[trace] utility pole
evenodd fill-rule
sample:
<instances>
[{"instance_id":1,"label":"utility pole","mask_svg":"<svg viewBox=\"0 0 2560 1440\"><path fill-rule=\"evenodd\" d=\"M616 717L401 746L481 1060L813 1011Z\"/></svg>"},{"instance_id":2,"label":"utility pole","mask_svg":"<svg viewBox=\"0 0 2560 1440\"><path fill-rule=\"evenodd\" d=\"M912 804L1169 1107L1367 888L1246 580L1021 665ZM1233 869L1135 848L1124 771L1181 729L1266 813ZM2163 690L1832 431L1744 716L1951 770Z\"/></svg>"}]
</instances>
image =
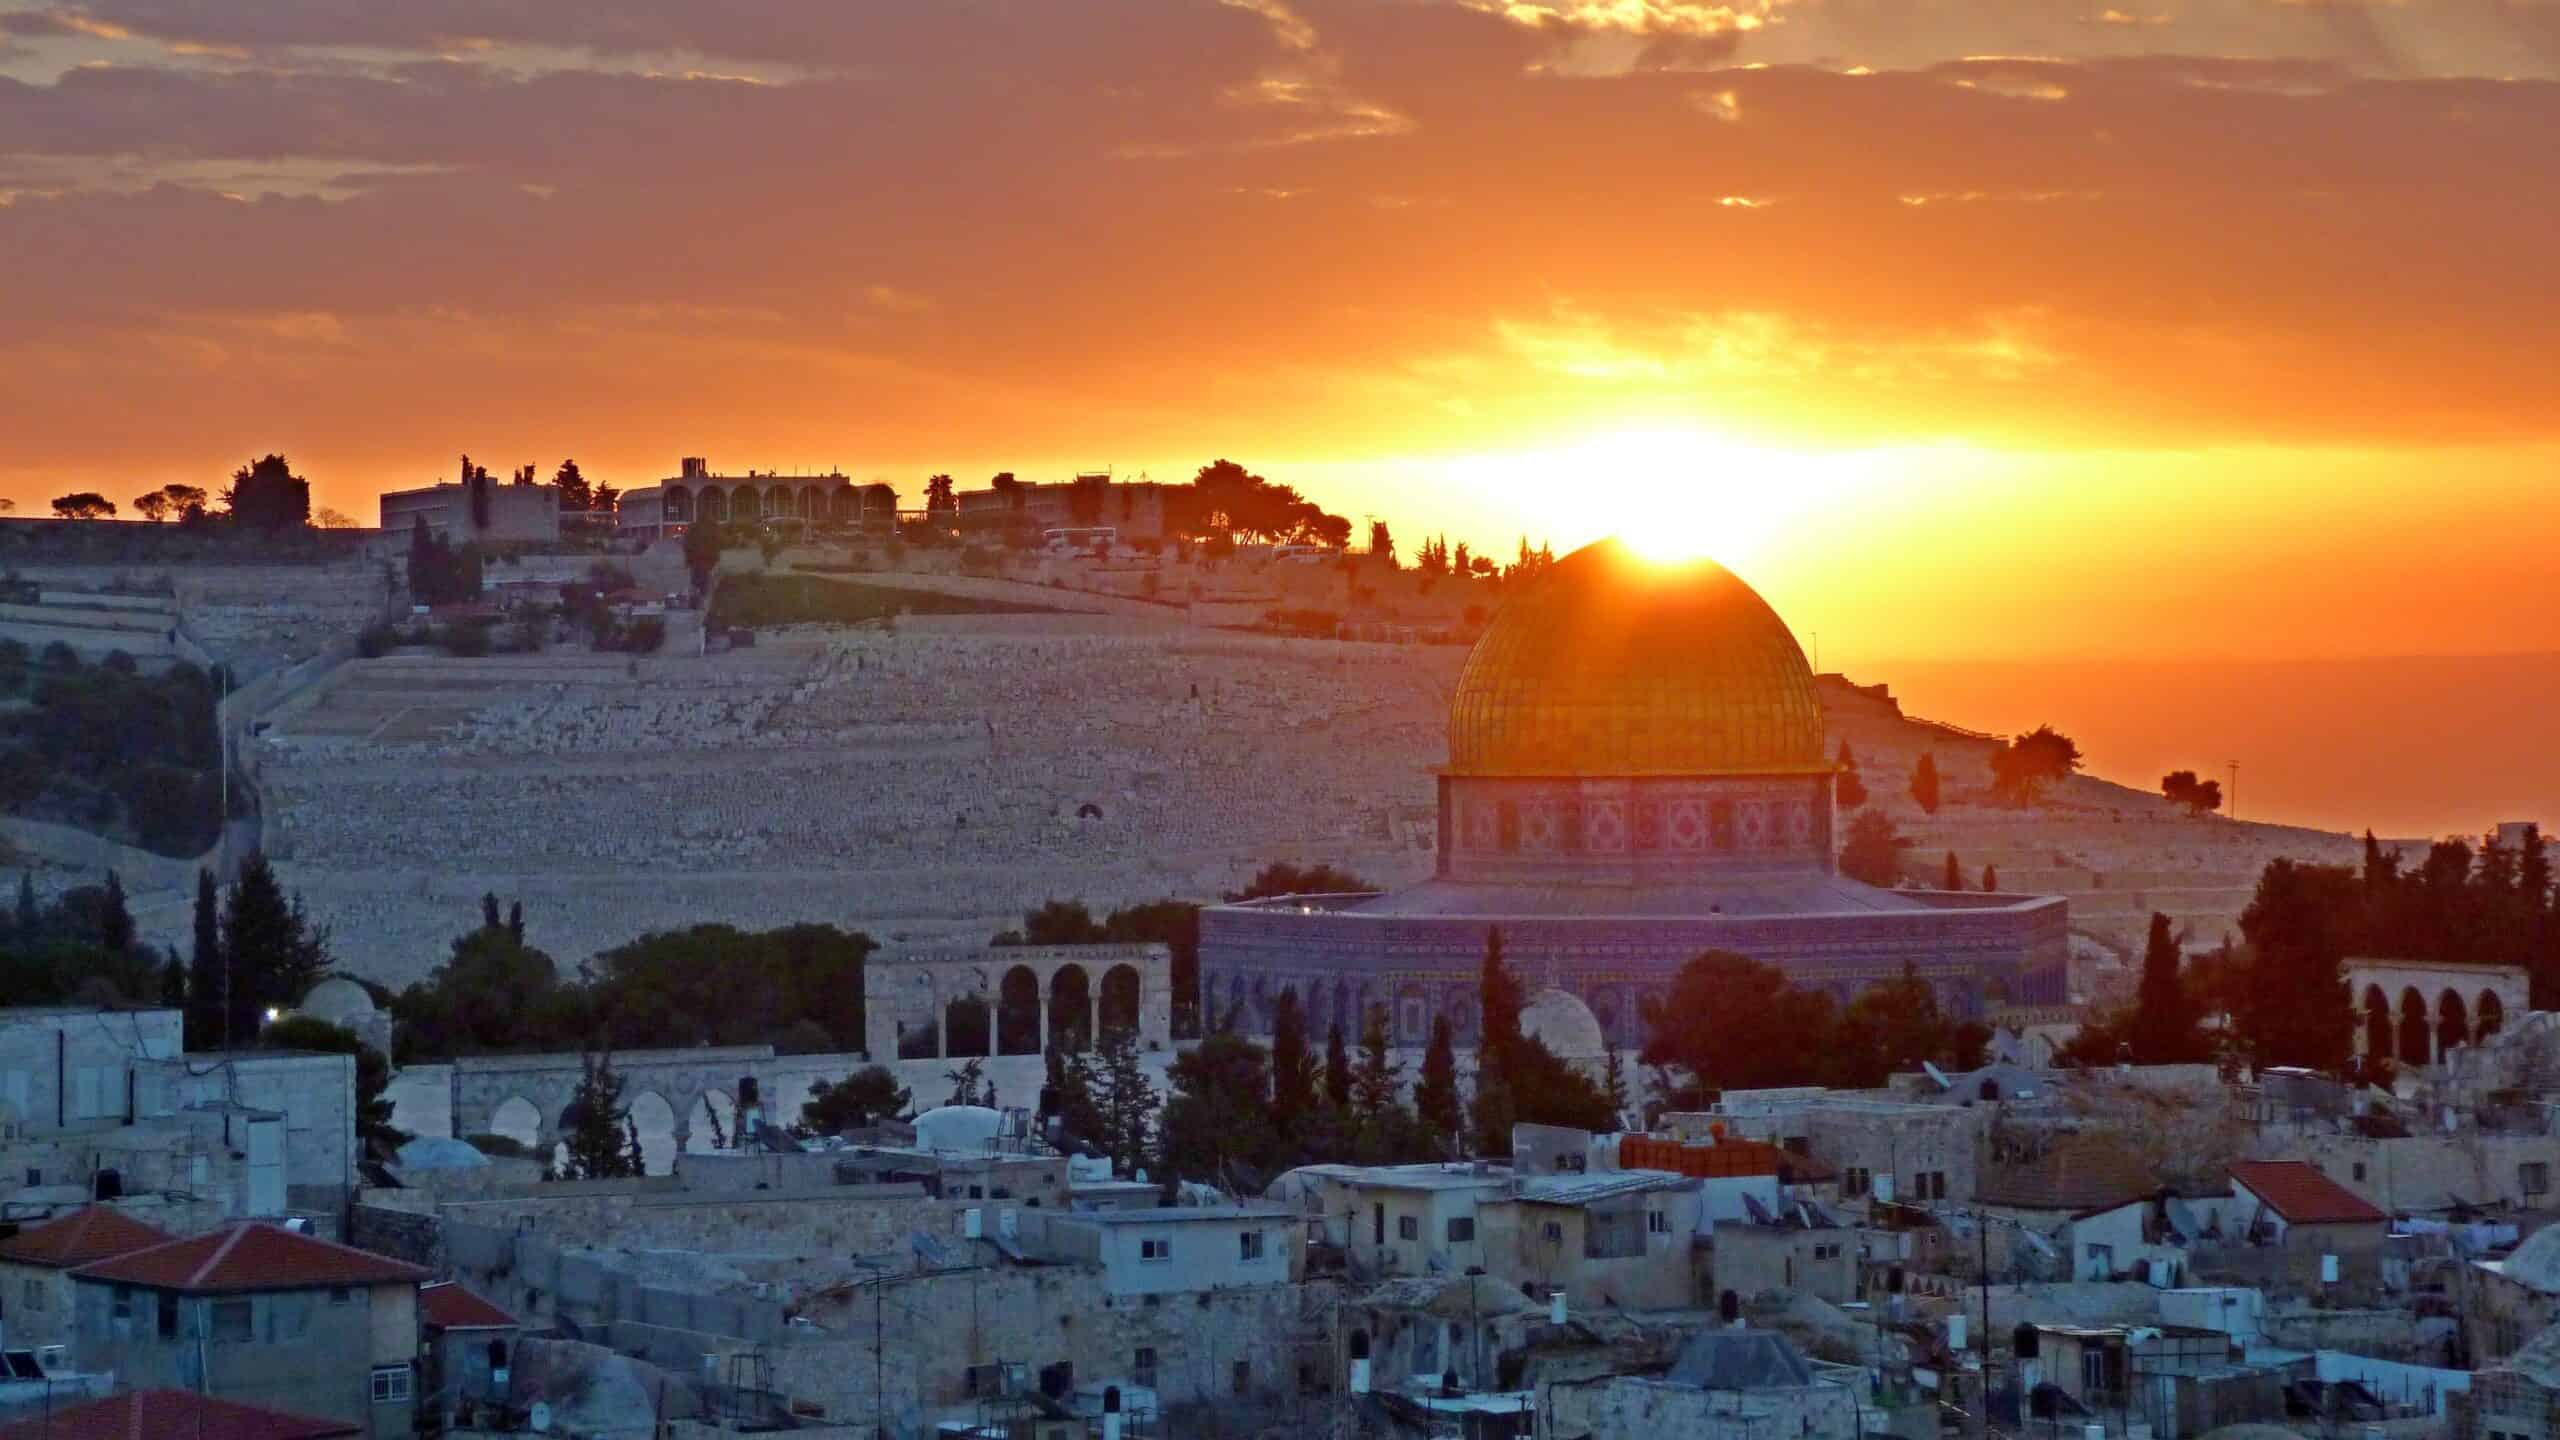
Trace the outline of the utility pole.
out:
<instances>
[{"instance_id":1,"label":"utility pole","mask_svg":"<svg viewBox=\"0 0 2560 1440\"><path fill-rule=\"evenodd\" d=\"M1981 1370L1980 1419L1981 1433L1987 1440L1990 1433L1990 1417L1993 1341L1990 1304L1990 1274L1988 1262L1988 1215L1977 1207L1976 1216L1981 1293ZM2027 1397L2021 1396L2022 1407L2027 1404ZM2026 1418L2022 1409L2021 1425Z\"/></svg>"},{"instance_id":2,"label":"utility pole","mask_svg":"<svg viewBox=\"0 0 2560 1440\"><path fill-rule=\"evenodd\" d=\"M2228 799L2231 819L2237 820L2239 816L2237 801L2237 777L2238 763L2235 759L2227 762L2229 777L2229 788Z\"/></svg>"}]
</instances>

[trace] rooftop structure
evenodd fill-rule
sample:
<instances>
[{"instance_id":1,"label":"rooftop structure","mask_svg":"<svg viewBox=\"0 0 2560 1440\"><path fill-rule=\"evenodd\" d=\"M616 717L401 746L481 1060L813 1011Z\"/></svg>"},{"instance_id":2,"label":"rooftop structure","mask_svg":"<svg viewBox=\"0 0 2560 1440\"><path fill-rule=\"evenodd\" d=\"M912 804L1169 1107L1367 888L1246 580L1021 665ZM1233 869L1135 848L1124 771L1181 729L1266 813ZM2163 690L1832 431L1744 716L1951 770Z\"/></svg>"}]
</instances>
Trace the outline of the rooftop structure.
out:
<instances>
[{"instance_id":1,"label":"rooftop structure","mask_svg":"<svg viewBox=\"0 0 2560 1440\"><path fill-rule=\"evenodd\" d=\"M1738 577L1710 562L1658 566L1607 540L1565 557L1540 581L1507 601L1472 651L1448 709L1448 764L1440 770L1437 875L1410 888L1381 894L1279 897L1202 912L1203 1006L1266 1031L1279 993L1296 991L1314 1031L1387 1004L1399 1042L1422 1045L1435 1017L1447 1017L1461 1045L1475 1039L1477 972L1488 933L1499 928L1513 967L1544 981L1611 1048L1641 1043L1641 1002L1666 995L1680 964L1707 948L1744 952L1844 1000L1911 964L1952 1014L1978 1018L1996 1004L2061 1000L2067 948L2062 900L1878 889L1837 873L1832 766L1811 670L1783 621Z\"/></svg>"},{"instance_id":2,"label":"rooftop structure","mask_svg":"<svg viewBox=\"0 0 2560 1440\"><path fill-rule=\"evenodd\" d=\"M335 1440L365 1434L362 1428L346 1421L303 1416L204 1396L190 1391L166 1388L131 1391L0 1426L0 1440Z\"/></svg>"},{"instance_id":3,"label":"rooftop structure","mask_svg":"<svg viewBox=\"0 0 2560 1440\"><path fill-rule=\"evenodd\" d=\"M253 1220L183 1240L175 1240L82 1267L74 1278L194 1294L232 1293L424 1281L428 1272L404 1262Z\"/></svg>"},{"instance_id":4,"label":"rooftop structure","mask_svg":"<svg viewBox=\"0 0 2560 1440\"><path fill-rule=\"evenodd\" d=\"M725 523L788 520L815 526L846 526L883 531L895 525L897 496L886 483L857 484L839 470L791 475L752 469L737 475L714 472L705 457L683 457L676 475L622 494L616 508L616 530L622 535L649 538L675 534L696 520Z\"/></svg>"}]
</instances>

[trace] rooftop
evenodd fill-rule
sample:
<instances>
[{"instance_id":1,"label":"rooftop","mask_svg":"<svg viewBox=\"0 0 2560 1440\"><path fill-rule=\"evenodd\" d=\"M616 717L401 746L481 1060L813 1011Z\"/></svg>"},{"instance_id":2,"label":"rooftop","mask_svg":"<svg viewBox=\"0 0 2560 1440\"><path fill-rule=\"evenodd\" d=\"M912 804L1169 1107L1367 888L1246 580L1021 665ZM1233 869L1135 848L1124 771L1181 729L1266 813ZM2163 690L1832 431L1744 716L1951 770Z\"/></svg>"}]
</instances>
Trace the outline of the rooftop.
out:
<instances>
[{"instance_id":1,"label":"rooftop","mask_svg":"<svg viewBox=\"0 0 2560 1440\"><path fill-rule=\"evenodd\" d=\"M2379 1223L2389 1219L2386 1214L2305 1161L2240 1161L2230 1165L2233 1181L2245 1187L2290 1224Z\"/></svg>"},{"instance_id":2,"label":"rooftop","mask_svg":"<svg viewBox=\"0 0 2560 1440\"><path fill-rule=\"evenodd\" d=\"M26 1229L0 1242L0 1260L58 1268L72 1268L170 1242L176 1238L111 1206L94 1204Z\"/></svg>"},{"instance_id":3,"label":"rooftop","mask_svg":"<svg viewBox=\"0 0 2560 1440\"><path fill-rule=\"evenodd\" d=\"M1066 1212L1075 1221L1108 1225L1121 1225L1250 1220L1288 1220L1297 1213L1277 1204L1241 1204L1228 1206L1156 1207L1137 1209L1081 1211Z\"/></svg>"},{"instance_id":4,"label":"rooftop","mask_svg":"<svg viewBox=\"0 0 2560 1440\"><path fill-rule=\"evenodd\" d=\"M2140 1200L2161 1188L2160 1181L2123 1145L2104 1136L2081 1134L2059 1138L2045 1154L2025 1163L1989 1168L1977 1184L1977 1198L1983 1203L2011 1208L2090 1214Z\"/></svg>"},{"instance_id":5,"label":"rooftop","mask_svg":"<svg viewBox=\"0 0 2560 1440\"><path fill-rule=\"evenodd\" d=\"M168 1437L184 1437L188 1440L332 1440L364 1434L362 1428L349 1422L289 1414L172 1389L154 1389L124 1393L83 1404L66 1406L35 1417L0 1426L0 1440L164 1440Z\"/></svg>"},{"instance_id":6,"label":"rooftop","mask_svg":"<svg viewBox=\"0 0 2560 1440\"><path fill-rule=\"evenodd\" d=\"M184 1240L171 1241L78 1268L73 1274L77 1280L109 1282L194 1293L251 1292L421 1281L430 1277L425 1269L371 1252L287 1230L267 1222L249 1220Z\"/></svg>"},{"instance_id":7,"label":"rooftop","mask_svg":"<svg viewBox=\"0 0 2560 1440\"><path fill-rule=\"evenodd\" d=\"M1301 1167L1300 1173L1319 1176L1357 1187L1415 1190L1461 1190L1507 1186L1513 1177L1509 1166L1493 1166L1480 1174L1468 1164L1427 1164L1371 1166L1330 1163Z\"/></svg>"},{"instance_id":8,"label":"rooftop","mask_svg":"<svg viewBox=\"0 0 2560 1440\"><path fill-rule=\"evenodd\" d=\"M419 1321L424 1328L442 1330L518 1328L519 1322L514 1317L464 1286L448 1281L438 1281L422 1286L419 1293Z\"/></svg>"},{"instance_id":9,"label":"rooftop","mask_svg":"<svg viewBox=\"0 0 2560 1440\"><path fill-rule=\"evenodd\" d=\"M1701 1186L1701 1180L1664 1171L1633 1170L1572 1175L1553 1175L1525 1178L1518 1183L1517 1198L1530 1203L1577 1206L1623 1195L1694 1190Z\"/></svg>"}]
</instances>

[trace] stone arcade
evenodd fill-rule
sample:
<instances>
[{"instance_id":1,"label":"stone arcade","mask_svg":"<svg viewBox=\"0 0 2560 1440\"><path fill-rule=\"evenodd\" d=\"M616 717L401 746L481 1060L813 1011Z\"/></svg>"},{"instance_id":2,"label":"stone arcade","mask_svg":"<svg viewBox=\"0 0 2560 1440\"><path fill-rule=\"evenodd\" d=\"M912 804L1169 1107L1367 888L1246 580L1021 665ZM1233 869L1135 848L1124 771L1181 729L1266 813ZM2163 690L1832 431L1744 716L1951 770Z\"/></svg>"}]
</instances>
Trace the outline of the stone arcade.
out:
<instances>
[{"instance_id":1,"label":"stone arcade","mask_svg":"<svg viewBox=\"0 0 2560 1440\"><path fill-rule=\"evenodd\" d=\"M1315 1033L1386 1003L1398 1043L1423 1044L1435 1016L1448 1016L1460 1046L1474 1042L1479 965L1489 930L1500 929L1509 961L1532 991L1548 986L1580 1000L1613 1046L1642 1043L1641 1002L1666 994L1681 963L1706 949L1736 950L1844 999L1912 964L1956 1015L2063 999L2067 906L2061 899L1876 889L1838 874L1830 755L1810 668L1787 626L1748 584L1711 562L1656 566L1610 540L1574 553L1498 615L1470 656L1450 706L1448 765L1440 772L1437 876L1390 893L1286 897L1207 909L1202 919L1203 1008L1266 1031L1279 993L1297 991Z\"/></svg>"}]
</instances>

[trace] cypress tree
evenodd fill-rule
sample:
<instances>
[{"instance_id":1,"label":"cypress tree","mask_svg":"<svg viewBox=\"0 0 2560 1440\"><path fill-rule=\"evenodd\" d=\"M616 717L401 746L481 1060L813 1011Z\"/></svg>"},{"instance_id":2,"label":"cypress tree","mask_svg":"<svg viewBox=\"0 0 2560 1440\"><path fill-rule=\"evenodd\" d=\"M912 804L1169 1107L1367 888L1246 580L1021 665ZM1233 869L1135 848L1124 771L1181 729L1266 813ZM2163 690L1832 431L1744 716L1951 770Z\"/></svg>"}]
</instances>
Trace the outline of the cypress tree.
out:
<instances>
[{"instance_id":1,"label":"cypress tree","mask_svg":"<svg viewBox=\"0 0 2560 1440\"><path fill-rule=\"evenodd\" d=\"M1283 1137L1294 1142L1305 1134L1315 1112L1318 1084L1315 1061L1309 1049L1303 1014L1294 989L1282 988L1275 1003L1271 1050L1273 1119Z\"/></svg>"},{"instance_id":2,"label":"cypress tree","mask_svg":"<svg viewBox=\"0 0 2560 1440\"><path fill-rule=\"evenodd\" d=\"M15 928L21 935L32 935L40 928L40 913L32 881L31 871L22 870L15 906Z\"/></svg>"},{"instance_id":3,"label":"cypress tree","mask_svg":"<svg viewBox=\"0 0 2560 1440\"><path fill-rule=\"evenodd\" d=\"M160 975L160 1002L164 1007L178 1009L184 1014L190 1010L188 1002L189 979L187 966L174 947L167 947Z\"/></svg>"},{"instance_id":4,"label":"cypress tree","mask_svg":"<svg viewBox=\"0 0 2560 1440\"><path fill-rule=\"evenodd\" d=\"M1454 1143L1466 1121L1457 1078L1453 1034L1449 1021L1443 1016L1434 1019L1414 1098L1417 1114L1425 1131L1443 1149Z\"/></svg>"},{"instance_id":5,"label":"cypress tree","mask_svg":"<svg viewBox=\"0 0 2560 1440\"><path fill-rule=\"evenodd\" d=\"M1987 893L1998 891L1998 877L1995 865L1986 864L1982 877L1982 890Z\"/></svg>"},{"instance_id":6,"label":"cypress tree","mask_svg":"<svg viewBox=\"0 0 2560 1440\"><path fill-rule=\"evenodd\" d=\"M1940 806L1940 777L1932 753L1924 752L1914 770L1910 790L1911 796L1924 812L1934 816Z\"/></svg>"},{"instance_id":7,"label":"cypress tree","mask_svg":"<svg viewBox=\"0 0 2560 1440\"><path fill-rule=\"evenodd\" d=\"M524 943L525 929L522 905L520 899L510 903L506 927L513 942L520 946Z\"/></svg>"},{"instance_id":8,"label":"cypress tree","mask_svg":"<svg viewBox=\"0 0 2560 1440\"><path fill-rule=\"evenodd\" d=\"M2200 1008L2188 994L2181 976L2182 954L2166 914L2153 912L2128 1040L2133 1060L2145 1064L2193 1063L2208 1058L2208 1047L2202 1033Z\"/></svg>"},{"instance_id":9,"label":"cypress tree","mask_svg":"<svg viewBox=\"0 0 2560 1440\"><path fill-rule=\"evenodd\" d=\"M213 1049L221 1042L225 1009L225 965L219 927L216 884L210 868L199 868L187 991L186 1043L190 1049Z\"/></svg>"},{"instance_id":10,"label":"cypress tree","mask_svg":"<svg viewBox=\"0 0 2560 1440\"><path fill-rule=\"evenodd\" d=\"M1945 856L1942 888L1949 891L1960 891L1964 888L1962 874L1957 857L1951 849Z\"/></svg>"},{"instance_id":11,"label":"cypress tree","mask_svg":"<svg viewBox=\"0 0 2560 1440\"><path fill-rule=\"evenodd\" d=\"M100 919L100 942L111 954L122 955L132 946L135 936L135 928L119 874L111 868L107 873Z\"/></svg>"},{"instance_id":12,"label":"cypress tree","mask_svg":"<svg viewBox=\"0 0 2560 1440\"><path fill-rule=\"evenodd\" d=\"M1324 1090L1327 1102L1338 1111L1347 1109L1351 1100L1352 1080L1342 1025L1338 1019L1331 1025L1328 1038L1324 1080Z\"/></svg>"},{"instance_id":13,"label":"cypress tree","mask_svg":"<svg viewBox=\"0 0 2560 1440\"><path fill-rule=\"evenodd\" d=\"M222 916L221 945L229 970L222 1011L229 1024L227 1043L246 1043L257 1035L265 1009L292 1007L331 967L323 935L311 925L297 897L289 901L265 856L252 853L231 890Z\"/></svg>"}]
</instances>

